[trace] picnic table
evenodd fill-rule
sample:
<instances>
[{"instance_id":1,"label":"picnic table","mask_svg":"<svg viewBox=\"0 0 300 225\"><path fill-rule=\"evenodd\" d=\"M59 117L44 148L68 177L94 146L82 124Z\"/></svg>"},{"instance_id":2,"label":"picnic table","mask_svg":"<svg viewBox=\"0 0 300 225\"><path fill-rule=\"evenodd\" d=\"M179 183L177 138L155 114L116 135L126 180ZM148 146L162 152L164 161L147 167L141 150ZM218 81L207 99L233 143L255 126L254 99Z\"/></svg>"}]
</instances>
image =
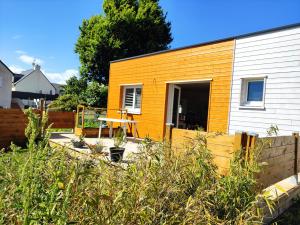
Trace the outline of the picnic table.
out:
<instances>
[{"instance_id":1,"label":"picnic table","mask_svg":"<svg viewBox=\"0 0 300 225\"><path fill-rule=\"evenodd\" d=\"M136 139L137 128L136 127L137 121L124 119L106 118L98 118L98 119L100 122L99 129L99 133L98 138L101 138L102 126L102 124L104 121L110 124L109 135L110 138L112 138L113 128L113 124L114 122L119 123L121 123L123 131L124 131L125 136L126 138L126 134L127 124L132 124L134 127L134 139Z\"/></svg>"}]
</instances>

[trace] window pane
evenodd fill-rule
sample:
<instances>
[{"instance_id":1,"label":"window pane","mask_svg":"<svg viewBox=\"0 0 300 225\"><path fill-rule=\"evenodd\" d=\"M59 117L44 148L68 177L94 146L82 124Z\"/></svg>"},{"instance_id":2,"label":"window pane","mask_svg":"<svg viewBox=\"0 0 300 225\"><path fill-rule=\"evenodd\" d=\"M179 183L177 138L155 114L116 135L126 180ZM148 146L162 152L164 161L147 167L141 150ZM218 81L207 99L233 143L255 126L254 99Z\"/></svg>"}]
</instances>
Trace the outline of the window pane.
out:
<instances>
[{"instance_id":1,"label":"window pane","mask_svg":"<svg viewBox=\"0 0 300 225\"><path fill-rule=\"evenodd\" d=\"M133 99L134 89L132 88L128 88L126 89L125 90L125 108L128 107L132 108L133 106Z\"/></svg>"},{"instance_id":2,"label":"window pane","mask_svg":"<svg viewBox=\"0 0 300 225\"><path fill-rule=\"evenodd\" d=\"M247 97L247 101L262 101L263 97L263 95L264 81L249 81L248 84L248 90Z\"/></svg>"},{"instance_id":3,"label":"window pane","mask_svg":"<svg viewBox=\"0 0 300 225\"><path fill-rule=\"evenodd\" d=\"M136 88L136 92L135 95L136 93L135 98L135 108L140 108L141 106L141 88Z\"/></svg>"}]
</instances>

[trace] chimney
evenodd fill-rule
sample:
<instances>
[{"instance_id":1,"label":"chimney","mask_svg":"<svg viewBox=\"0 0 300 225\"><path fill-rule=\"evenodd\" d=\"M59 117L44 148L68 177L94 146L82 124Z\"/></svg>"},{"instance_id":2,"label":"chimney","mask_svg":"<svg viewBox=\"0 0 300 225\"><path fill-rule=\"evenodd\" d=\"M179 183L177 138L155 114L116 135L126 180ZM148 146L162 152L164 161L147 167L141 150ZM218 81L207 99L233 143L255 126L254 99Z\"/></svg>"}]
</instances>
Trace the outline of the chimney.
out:
<instances>
[{"instance_id":1,"label":"chimney","mask_svg":"<svg viewBox=\"0 0 300 225\"><path fill-rule=\"evenodd\" d=\"M35 64L34 69L35 70L40 71L41 66L37 64Z\"/></svg>"}]
</instances>

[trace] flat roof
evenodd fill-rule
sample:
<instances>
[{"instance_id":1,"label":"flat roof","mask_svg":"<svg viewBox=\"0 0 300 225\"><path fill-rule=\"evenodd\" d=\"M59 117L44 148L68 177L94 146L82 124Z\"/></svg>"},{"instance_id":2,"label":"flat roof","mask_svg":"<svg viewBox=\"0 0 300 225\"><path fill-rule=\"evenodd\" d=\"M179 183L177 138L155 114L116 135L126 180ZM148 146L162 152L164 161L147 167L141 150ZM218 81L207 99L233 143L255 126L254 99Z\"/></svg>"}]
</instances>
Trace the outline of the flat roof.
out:
<instances>
[{"instance_id":1,"label":"flat roof","mask_svg":"<svg viewBox=\"0 0 300 225\"><path fill-rule=\"evenodd\" d=\"M275 31L283 30L292 28L300 26L300 22L298 23L296 23L288 25L282 26L264 30L253 32L235 36L219 39L214 40L186 46L177 48L164 50L150 53L139 55L131 57L124 58L116 60L110 61L110 63L112 63L130 60L133 59L141 58L154 55L166 53L174 51L186 49L190 48L197 47L205 45L217 43L225 41L252 36L260 34L263 34Z\"/></svg>"}]
</instances>

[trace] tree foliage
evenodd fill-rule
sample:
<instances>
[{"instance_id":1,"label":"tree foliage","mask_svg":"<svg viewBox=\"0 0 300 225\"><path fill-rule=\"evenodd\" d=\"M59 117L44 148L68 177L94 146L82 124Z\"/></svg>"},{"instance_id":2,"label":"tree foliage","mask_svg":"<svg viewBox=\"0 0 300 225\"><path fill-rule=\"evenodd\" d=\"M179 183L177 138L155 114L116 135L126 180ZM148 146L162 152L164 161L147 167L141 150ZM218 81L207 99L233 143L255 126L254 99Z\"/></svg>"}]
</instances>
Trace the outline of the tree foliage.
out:
<instances>
[{"instance_id":1,"label":"tree foliage","mask_svg":"<svg viewBox=\"0 0 300 225\"><path fill-rule=\"evenodd\" d=\"M56 111L72 111L77 109L77 105L84 103L79 97L78 95L67 94L63 94L65 95L60 96L55 100L51 102L48 106L48 108L53 110Z\"/></svg>"},{"instance_id":2,"label":"tree foliage","mask_svg":"<svg viewBox=\"0 0 300 225\"><path fill-rule=\"evenodd\" d=\"M171 33L171 23L166 21L166 16L159 4L159 0L105 0L103 6L104 14L93 16L89 19L84 19L80 28L80 34L75 47L75 52L79 54L81 66L80 70L81 76L85 78L89 81L95 80L101 83L108 84L109 62L117 59L139 55L167 49L172 40Z\"/></svg>"},{"instance_id":3,"label":"tree foliage","mask_svg":"<svg viewBox=\"0 0 300 225\"><path fill-rule=\"evenodd\" d=\"M106 102L108 90L107 86L106 86L95 81L89 83L85 92L84 93L85 101L87 104L88 105L94 107L102 107L102 108L106 107Z\"/></svg>"},{"instance_id":4,"label":"tree foliage","mask_svg":"<svg viewBox=\"0 0 300 225\"><path fill-rule=\"evenodd\" d=\"M64 94L71 95L75 95L80 96L82 93L87 87L87 83L85 79L81 78L79 79L75 76L74 76L70 78L66 81L66 86L64 88Z\"/></svg>"}]
</instances>

